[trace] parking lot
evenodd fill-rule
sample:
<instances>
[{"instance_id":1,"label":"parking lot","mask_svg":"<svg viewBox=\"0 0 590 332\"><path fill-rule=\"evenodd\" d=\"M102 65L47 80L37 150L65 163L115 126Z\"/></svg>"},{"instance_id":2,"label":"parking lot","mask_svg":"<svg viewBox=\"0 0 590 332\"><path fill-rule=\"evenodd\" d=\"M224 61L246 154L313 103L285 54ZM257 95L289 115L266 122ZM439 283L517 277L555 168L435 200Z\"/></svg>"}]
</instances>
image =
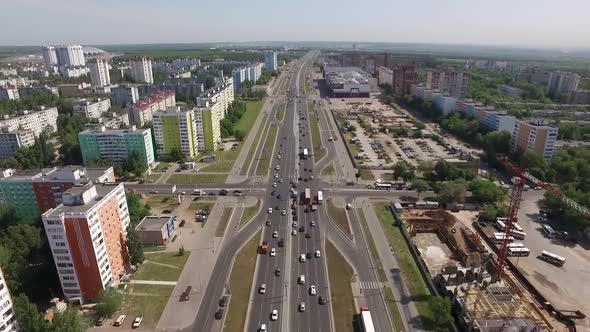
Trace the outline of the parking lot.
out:
<instances>
[{"instance_id":1,"label":"parking lot","mask_svg":"<svg viewBox=\"0 0 590 332\"><path fill-rule=\"evenodd\" d=\"M452 159L453 156L449 150L435 141L429 138L422 138L418 139L412 138L388 138L389 141L393 142L392 147L394 151L394 156L398 159L404 160L415 166L417 166L420 161L433 161L441 158L446 159Z\"/></svg>"},{"instance_id":2,"label":"parking lot","mask_svg":"<svg viewBox=\"0 0 590 332\"><path fill-rule=\"evenodd\" d=\"M551 239L546 237L540 228L542 224L539 220L539 208L537 203L543 196L544 191L529 190L524 192L518 216L518 224L523 228L527 238L522 242L532 253L527 257L513 257L509 259L518 265L516 266L540 292L559 310L580 310L587 315L590 315L590 276L590 253L587 249L587 243L581 242L577 244L565 239ZM553 265L538 258L543 250L549 251L565 258L567 262L561 267ZM575 321L586 327L585 331L590 331L590 319L582 321Z\"/></svg>"}]
</instances>

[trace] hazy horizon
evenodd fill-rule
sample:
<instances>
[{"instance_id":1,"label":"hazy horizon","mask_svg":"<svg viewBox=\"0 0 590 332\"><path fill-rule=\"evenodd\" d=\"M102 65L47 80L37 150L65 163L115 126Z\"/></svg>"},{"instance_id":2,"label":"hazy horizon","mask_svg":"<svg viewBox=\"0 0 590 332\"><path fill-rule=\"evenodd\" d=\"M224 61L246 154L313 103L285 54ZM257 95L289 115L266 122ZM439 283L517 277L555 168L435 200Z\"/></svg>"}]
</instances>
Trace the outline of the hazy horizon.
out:
<instances>
[{"instance_id":1,"label":"hazy horizon","mask_svg":"<svg viewBox=\"0 0 590 332\"><path fill-rule=\"evenodd\" d=\"M476 5L466 0L451 0L444 3L434 0L425 0L419 3L402 3L398 1L368 0L359 5L351 0L313 2L309 0L301 0L295 3L279 3L263 0L255 4L228 0L199 4L186 0L178 0L165 3L153 0L130 0L120 3L114 0L87 0L76 2L68 0L21 0L3 4L4 15L0 14L0 27L11 32L0 35L0 46L30 46L48 44L116 45L135 44L166 44L266 42L277 41L287 42L394 43L491 46L523 48L590 49L590 20L586 19L590 8L590 1L570 0L559 5L549 0L523 0L519 1L497 0L491 5Z\"/></svg>"}]
</instances>

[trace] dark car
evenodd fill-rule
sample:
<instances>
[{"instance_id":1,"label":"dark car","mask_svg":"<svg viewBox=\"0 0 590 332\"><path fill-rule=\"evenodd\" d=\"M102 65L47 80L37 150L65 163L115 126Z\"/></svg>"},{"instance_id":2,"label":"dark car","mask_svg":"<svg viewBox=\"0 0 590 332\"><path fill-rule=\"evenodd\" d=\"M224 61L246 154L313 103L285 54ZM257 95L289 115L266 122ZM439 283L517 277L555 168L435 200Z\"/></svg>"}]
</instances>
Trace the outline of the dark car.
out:
<instances>
[{"instance_id":1,"label":"dark car","mask_svg":"<svg viewBox=\"0 0 590 332\"><path fill-rule=\"evenodd\" d=\"M320 296L318 301L320 305L325 305L327 303L326 299L322 296Z\"/></svg>"},{"instance_id":2,"label":"dark car","mask_svg":"<svg viewBox=\"0 0 590 332\"><path fill-rule=\"evenodd\" d=\"M226 297L222 297L219 301L219 306L221 307L225 307L227 303L227 301Z\"/></svg>"},{"instance_id":3,"label":"dark car","mask_svg":"<svg viewBox=\"0 0 590 332\"><path fill-rule=\"evenodd\" d=\"M299 227L299 232L304 232L305 231L305 227L304 226L300 226L302 227Z\"/></svg>"},{"instance_id":4,"label":"dark car","mask_svg":"<svg viewBox=\"0 0 590 332\"><path fill-rule=\"evenodd\" d=\"M166 209L162 211L162 213L167 214L173 213L172 212L172 210Z\"/></svg>"},{"instance_id":5,"label":"dark car","mask_svg":"<svg viewBox=\"0 0 590 332\"><path fill-rule=\"evenodd\" d=\"M305 238L309 239L310 237L311 239L311 234L310 233L306 233L305 236Z\"/></svg>"},{"instance_id":6,"label":"dark car","mask_svg":"<svg viewBox=\"0 0 590 332\"><path fill-rule=\"evenodd\" d=\"M276 269L275 272L275 276L280 276L281 274L281 270L280 269Z\"/></svg>"},{"instance_id":7,"label":"dark car","mask_svg":"<svg viewBox=\"0 0 590 332\"><path fill-rule=\"evenodd\" d=\"M270 219L269 218L266 222L266 226L271 226L272 223Z\"/></svg>"},{"instance_id":8,"label":"dark car","mask_svg":"<svg viewBox=\"0 0 590 332\"><path fill-rule=\"evenodd\" d=\"M219 191L219 195L220 195L224 196L228 194L228 191L224 189L223 189Z\"/></svg>"},{"instance_id":9,"label":"dark car","mask_svg":"<svg viewBox=\"0 0 590 332\"><path fill-rule=\"evenodd\" d=\"M307 253L306 256L307 260L308 259L314 258L313 257L312 253Z\"/></svg>"},{"instance_id":10,"label":"dark car","mask_svg":"<svg viewBox=\"0 0 590 332\"><path fill-rule=\"evenodd\" d=\"M106 317L104 316L102 316L98 318L95 323L97 327L98 326L102 326L104 323L106 319Z\"/></svg>"},{"instance_id":11,"label":"dark car","mask_svg":"<svg viewBox=\"0 0 590 332\"><path fill-rule=\"evenodd\" d=\"M219 320L223 318L224 310L223 308L219 308L216 312L215 315L215 319Z\"/></svg>"},{"instance_id":12,"label":"dark car","mask_svg":"<svg viewBox=\"0 0 590 332\"><path fill-rule=\"evenodd\" d=\"M280 239L278 242L278 246L280 247L284 247L284 239Z\"/></svg>"}]
</instances>

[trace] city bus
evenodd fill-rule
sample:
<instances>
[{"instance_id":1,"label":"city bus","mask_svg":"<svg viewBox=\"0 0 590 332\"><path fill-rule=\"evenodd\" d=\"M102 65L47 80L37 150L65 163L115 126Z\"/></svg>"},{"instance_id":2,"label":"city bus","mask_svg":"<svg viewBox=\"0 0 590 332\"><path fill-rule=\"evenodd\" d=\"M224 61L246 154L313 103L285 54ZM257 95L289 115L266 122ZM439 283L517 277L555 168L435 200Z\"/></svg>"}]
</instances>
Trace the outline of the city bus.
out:
<instances>
[{"instance_id":1,"label":"city bus","mask_svg":"<svg viewBox=\"0 0 590 332\"><path fill-rule=\"evenodd\" d=\"M360 309L361 327L361 331L364 332L375 332L375 330L371 315L369 309L366 307L361 307Z\"/></svg>"},{"instance_id":2,"label":"city bus","mask_svg":"<svg viewBox=\"0 0 590 332\"><path fill-rule=\"evenodd\" d=\"M545 233L547 237L552 238L556 237L556 233L551 226L544 224L543 223L542 228L543 232Z\"/></svg>"},{"instance_id":3,"label":"city bus","mask_svg":"<svg viewBox=\"0 0 590 332\"><path fill-rule=\"evenodd\" d=\"M390 183L380 183L378 182L374 184L376 189L384 190L388 190L392 188L392 184Z\"/></svg>"},{"instance_id":4,"label":"city bus","mask_svg":"<svg viewBox=\"0 0 590 332\"><path fill-rule=\"evenodd\" d=\"M520 232L523 232L524 231L523 228L516 223L512 223L514 224L512 225L514 229Z\"/></svg>"},{"instance_id":5,"label":"city bus","mask_svg":"<svg viewBox=\"0 0 590 332\"><path fill-rule=\"evenodd\" d=\"M499 244L503 243L506 238L507 238L505 233L493 233L493 239L492 239L494 243ZM510 242L514 241L514 237L510 236L508 238L509 243Z\"/></svg>"},{"instance_id":6,"label":"city bus","mask_svg":"<svg viewBox=\"0 0 590 332\"><path fill-rule=\"evenodd\" d=\"M563 266L566 260L566 259L560 256L555 254L548 251L543 250L541 255L538 257L541 259L558 266Z\"/></svg>"},{"instance_id":7,"label":"city bus","mask_svg":"<svg viewBox=\"0 0 590 332\"><path fill-rule=\"evenodd\" d=\"M307 159L309 154L308 150L309 149L305 148L303 150L303 159Z\"/></svg>"},{"instance_id":8,"label":"city bus","mask_svg":"<svg viewBox=\"0 0 590 332\"><path fill-rule=\"evenodd\" d=\"M508 250L508 255L511 256L528 256L530 255L530 251L528 248L524 247L509 247Z\"/></svg>"},{"instance_id":9,"label":"city bus","mask_svg":"<svg viewBox=\"0 0 590 332\"><path fill-rule=\"evenodd\" d=\"M516 230L512 230L511 234L515 239L524 240L526 236L526 233L521 231Z\"/></svg>"},{"instance_id":10,"label":"city bus","mask_svg":"<svg viewBox=\"0 0 590 332\"><path fill-rule=\"evenodd\" d=\"M503 231L504 231L506 226L505 227L505 222L501 220L498 218L495 225L498 230Z\"/></svg>"},{"instance_id":11,"label":"city bus","mask_svg":"<svg viewBox=\"0 0 590 332\"><path fill-rule=\"evenodd\" d=\"M508 247L511 248L523 248L525 247L523 243L515 243L517 242L508 244Z\"/></svg>"},{"instance_id":12,"label":"city bus","mask_svg":"<svg viewBox=\"0 0 590 332\"><path fill-rule=\"evenodd\" d=\"M318 191L317 194L317 204L320 205L323 203L323 193L322 191Z\"/></svg>"}]
</instances>

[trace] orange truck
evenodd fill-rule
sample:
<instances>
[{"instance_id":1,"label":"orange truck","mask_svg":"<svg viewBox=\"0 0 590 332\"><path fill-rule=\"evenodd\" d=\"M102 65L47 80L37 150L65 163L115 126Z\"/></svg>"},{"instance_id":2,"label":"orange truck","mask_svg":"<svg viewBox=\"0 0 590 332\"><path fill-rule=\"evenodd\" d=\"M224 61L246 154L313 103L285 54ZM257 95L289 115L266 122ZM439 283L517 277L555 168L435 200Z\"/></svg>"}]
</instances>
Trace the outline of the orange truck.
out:
<instances>
[{"instance_id":1,"label":"orange truck","mask_svg":"<svg viewBox=\"0 0 590 332\"><path fill-rule=\"evenodd\" d=\"M262 245L261 245L259 250L261 254L265 254L267 253L269 249L269 245L268 241L263 241Z\"/></svg>"}]
</instances>

